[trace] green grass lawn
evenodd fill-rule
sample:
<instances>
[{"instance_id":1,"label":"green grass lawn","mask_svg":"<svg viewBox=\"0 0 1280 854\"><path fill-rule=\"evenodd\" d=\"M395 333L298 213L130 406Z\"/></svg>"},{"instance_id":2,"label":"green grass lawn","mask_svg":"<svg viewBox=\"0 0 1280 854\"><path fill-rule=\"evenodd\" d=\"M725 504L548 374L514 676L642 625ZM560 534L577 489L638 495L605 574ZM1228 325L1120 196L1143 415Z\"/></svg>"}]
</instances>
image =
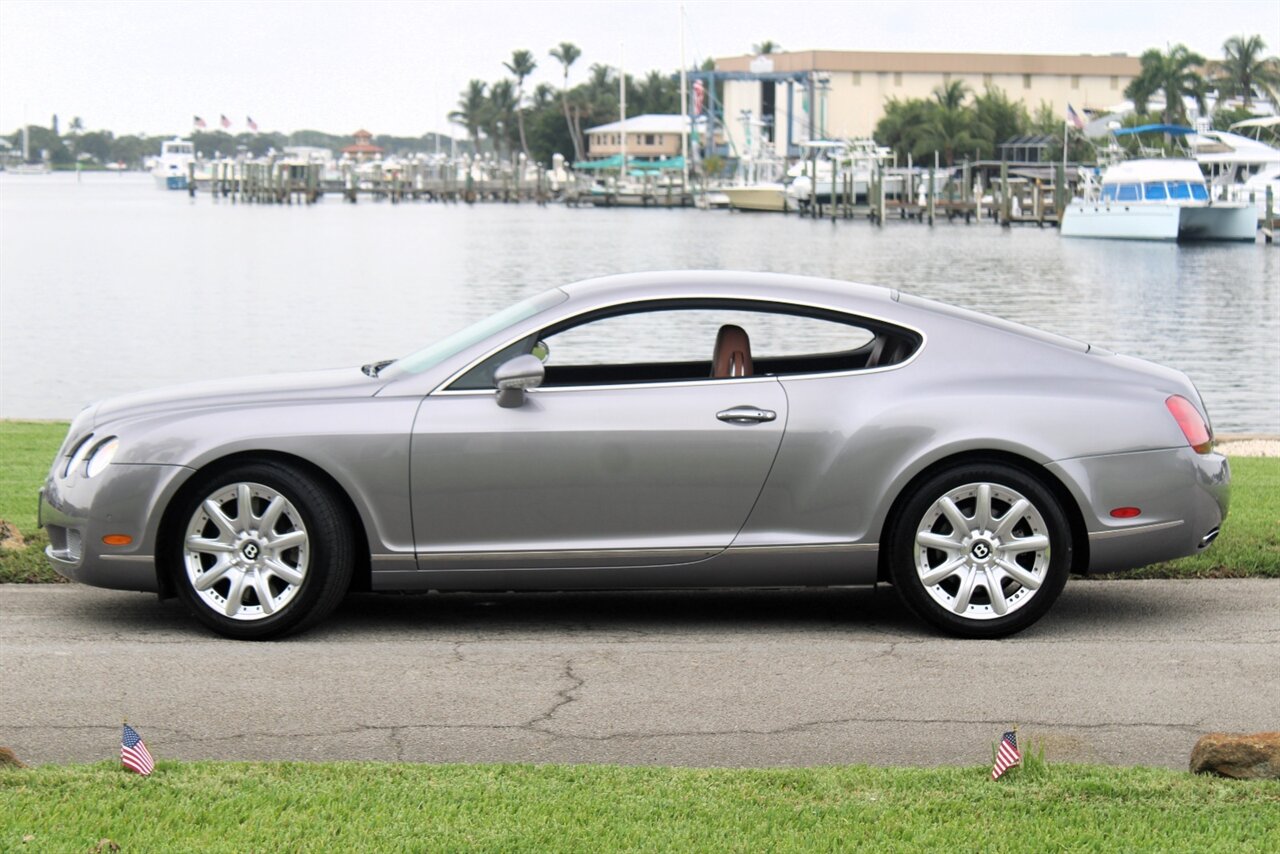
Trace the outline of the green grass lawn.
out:
<instances>
[{"instance_id":1,"label":"green grass lawn","mask_svg":"<svg viewBox=\"0 0 1280 854\"><path fill-rule=\"evenodd\" d=\"M989 781L989 768L880 768L853 766L766 770L540 765L424 765L363 763L161 763L152 778L140 778L111 763L0 771L0 851L87 851L105 837L124 851L289 852L318 851L851 851L1135 851L1258 852L1280 850L1280 782L1233 782L1162 769L1061 765L1015 768L1000 782Z\"/></svg>"},{"instance_id":2,"label":"green grass lawn","mask_svg":"<svg viewBox=\"0 0 1280 854\"><path fill-rule=\"evenodd\" d=\"M1260 577L1280 578L1280 459L1234 457L1231 461L1233 475L1231 512L1215 545L1201 554L1120 574L1119 578L1171 578ZM14 523L31 542L24 550L0 551L0 582L53 582L62 580L47 565L42 553L47 540L36 528L36 496L67 429L67 424L0 421L0 518Z\"/></svg>"}]
</instances>

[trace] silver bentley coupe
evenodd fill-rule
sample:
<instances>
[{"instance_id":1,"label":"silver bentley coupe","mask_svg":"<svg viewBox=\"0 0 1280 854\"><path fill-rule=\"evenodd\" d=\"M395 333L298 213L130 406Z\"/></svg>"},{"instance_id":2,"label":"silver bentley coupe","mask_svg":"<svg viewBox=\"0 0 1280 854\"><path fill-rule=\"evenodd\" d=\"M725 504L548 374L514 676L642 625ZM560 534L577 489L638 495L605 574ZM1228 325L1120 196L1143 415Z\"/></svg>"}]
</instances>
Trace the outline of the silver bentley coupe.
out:
<instances>
[{"instance_id":1,"label":"silver bentley coupe","mask_svg":"<svg viewBox=\"0 0 1280 854\"><path fill-rule=\"evenodd\" d=\"M978 639L1004 636L1030 626L1050 608L1071 573L1110 572L1191 554L1211 544L1227 511L1230 475L1198 392L1183 373L1013 323L880 287L786 275L724 272L622 274L541 292L409 356L355 368L193 385L102 400L76 416L40 495L40 518L49 535L48 557L60 574L85 584L179 596L205 626L232 638L265 639L305 629L330 614L348 591L474 591L893 585L910 610L942 631Z\"/></svg>"}]
</instances>

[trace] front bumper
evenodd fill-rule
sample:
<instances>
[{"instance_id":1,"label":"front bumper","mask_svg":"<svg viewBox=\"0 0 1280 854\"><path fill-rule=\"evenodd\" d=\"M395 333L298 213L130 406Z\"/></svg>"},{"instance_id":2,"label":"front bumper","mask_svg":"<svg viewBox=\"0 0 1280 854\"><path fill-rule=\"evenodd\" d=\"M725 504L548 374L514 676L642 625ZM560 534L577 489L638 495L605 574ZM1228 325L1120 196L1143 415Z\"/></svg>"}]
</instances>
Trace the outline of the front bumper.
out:
<instances>
[{"instance_id":1,"label":"front bumper","mask_svg":"<svg viewBox=\"0 0 1280 854\"><path fill-rule=\"evenodd\" d=\"M1228 510L1230 494L1230 469L1226 457L1218 453L1200 454L1188 448L1097 456L1058 461L1047 466L1071 489L1081 510L1088 534L1089 556L1087 567L1076 566L1077 571L1095 573L1120 571L1195 554L1211 544ZM1109 516L1111 509L1137 507L1142 512L1135 518L1120 519Z\"/></svg>"},{"instance_id":2,"label":"front bumper","mask_svg":"<svg viewBox=\"0 0 1280 854\"><path fill-rule=\"evenodd\" d=\"M181 466L113 464L94 479L73 473L65 479L51 472L40 492L38 518L50 537L46 555L54 569L65 578L85 584L114 589L158 592L160 588L156 572L156 551L161 512L192 470ZM103 541L104 535L123 534L133 539L127 546L108 546Z\"/></svg>"}]
</instances>

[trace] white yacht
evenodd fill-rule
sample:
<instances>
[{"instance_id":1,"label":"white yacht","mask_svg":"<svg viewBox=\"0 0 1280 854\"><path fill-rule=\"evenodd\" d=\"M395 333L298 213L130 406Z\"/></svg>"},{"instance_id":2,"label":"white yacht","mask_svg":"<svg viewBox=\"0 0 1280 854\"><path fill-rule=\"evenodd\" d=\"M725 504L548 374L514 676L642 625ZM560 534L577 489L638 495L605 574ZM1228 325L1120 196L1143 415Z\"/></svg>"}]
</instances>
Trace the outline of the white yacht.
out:
<instances>
[{"instance_id":1,"label":"white yacht","mask_svg":"<svg viewBox=\"0 0 1280 854\"><path fill-rule=\"evenodd\" d=\"M893 151L868 138L841 141L829 140L814 140L801 143L802 156L788 171L790 181L787 193L794 207L806 205L813 199L823 205L830 204L837 164L839 168L840 185L837 189L841 194L847 191L849 177L852 173L852 189L856 200L865 200L877 164L890 162ZM810 175L811 163L815 175Z\"/></svg>"},{"instance_id":2,"label":"white yacht","mask_svg":"<svg viewBox=\"0 0 1280 854\"><path fill-rule=\"evenodd\" d=\"M1198 164L1192 159L1141 159L1117 163L1107 168L1100 185L1088 197L1074 199L1068 204L1061 223L1061 236L1124 239L1169 240L1255 240L1258 226L1256 208L1244 202L1212 200Z\"/></svg>"},{"instance_id":3,"label":"white yacht","mask_svg":"<svg viewBox=\"0 0 1280 854\"><path fill-rule=\"evenodd\" d=\"M151 172L156 181L158 188L169 190L186 190L188 186L189 166L196 160L192 141L176 138L163 142L160 156L153 161Z\"/></svg>"},{"instance_id":4,"label":"white yacht","mask_svg":"<svg viewBox=\"0 0 1280 854\"><path fill-rule=\"evenodd\" d=\"M1193 156L1208 176L1210 195L1215 201L1220 199L1254 203L1260 217L1265 215L1267 186L1272 187L1273 210L1280 208L1280 150L1259 140L1230 132L1200 129L1190 138Z\"/></svg>"}]
</instances>

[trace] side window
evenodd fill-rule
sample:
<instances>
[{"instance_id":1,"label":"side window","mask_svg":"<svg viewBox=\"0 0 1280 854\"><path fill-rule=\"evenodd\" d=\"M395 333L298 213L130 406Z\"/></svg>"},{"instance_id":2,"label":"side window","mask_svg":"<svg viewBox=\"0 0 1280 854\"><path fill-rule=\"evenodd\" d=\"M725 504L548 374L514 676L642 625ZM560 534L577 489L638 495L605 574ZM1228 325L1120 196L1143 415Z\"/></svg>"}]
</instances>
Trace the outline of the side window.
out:
<instances>
[{"instance_id":1,"label":"side window","mask_svg":"<svg viewBox=\"0 0 1280 854\"><path fill-rule=\"evenodd\" d=\"M864 328L823 318L757 311L707 309L671 309L628 314L595 320L562 331L545 338L550 351L546 364L550 370L557 367L640 364L705 365L700 378L708 375L718 333L722 326L738 326L746 332L753 360L766 362L811 354L848 352L866 346L875 335Z\"/></svg>"},{"instance_id":2,"label":"side window","mask_svg":"<svg viewBox=\"0 0 1280 854\"><path fill-rule=\"evenodd\" d=\"M782 311L772 305L710 300L684 306L667 302L640 309L607 310L557 324L494 353L449 387L453 389L492 389L494 372L507 359L534 351L546 364L542 388L639 383L689 382L757 376L781 376L857 370L891 365L906 359L919 344L915 334L874 323L862 325L856 317L818 310Z\"/></svg>"},{"instance_id":3,"label":"side window","mask_svg":"<svg viewBox=\"0 0 1280 854\"><path fill-rule=\"evenodd\" d=\"M1190 190L1186 181L1172 181L1168 183L1170 199L1186 199L1190 198Z\"/></svg>"},{"instance_id":4,"label":"side window","mask_svg":"<svg viewBox=\"0 0 1280 854\"><path fill-rule=\"evenodd\" d=\"M1164 182L1149 182L1144 185L1144 195L1147 200L1164 200L1167 198Z\"/></svg>"},{"instance_id":5,"label":"side window","mask_svg":"<svg viewBox=\"0 0 1280 854\"><path fill-rule=\"evenodd\" d=\"M1140 197L1139 192L1139 185L1135 184L1120 184L1118 190L1118 195L1117 197L1119 201L1138 201Z\"/></svg>"},{"instance_id":6,"label":"side window","mask_svg":"<svg viewBox=\"0 0 1280 854\"><path fill-rule=\"evenodd\" d=\"M1190 189L1192 198L1198 201L1206 201L1208 198L1208 194L1206 186L1201 183L1190 183Z\"/></svg>"}]
</instances>

